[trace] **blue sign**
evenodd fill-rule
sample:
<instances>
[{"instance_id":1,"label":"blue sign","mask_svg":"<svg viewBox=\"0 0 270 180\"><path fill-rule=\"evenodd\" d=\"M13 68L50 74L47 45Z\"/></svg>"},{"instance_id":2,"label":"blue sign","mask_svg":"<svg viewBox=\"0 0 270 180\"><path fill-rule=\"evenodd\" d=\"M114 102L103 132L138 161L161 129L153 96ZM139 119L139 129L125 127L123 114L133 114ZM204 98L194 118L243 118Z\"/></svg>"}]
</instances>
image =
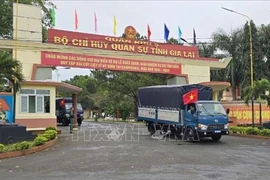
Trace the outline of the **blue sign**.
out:
<instances>
[{"instance_id":1,"label":"blue sign","mask_svg":"<svg viewBox=\"0 0 270 180\"><path fill-rule=\"evenodd\" d=\"M0 120L4 120L9 123L14 123L13 120L13 95L0 94Z\"/></svg>"}]
</instances>

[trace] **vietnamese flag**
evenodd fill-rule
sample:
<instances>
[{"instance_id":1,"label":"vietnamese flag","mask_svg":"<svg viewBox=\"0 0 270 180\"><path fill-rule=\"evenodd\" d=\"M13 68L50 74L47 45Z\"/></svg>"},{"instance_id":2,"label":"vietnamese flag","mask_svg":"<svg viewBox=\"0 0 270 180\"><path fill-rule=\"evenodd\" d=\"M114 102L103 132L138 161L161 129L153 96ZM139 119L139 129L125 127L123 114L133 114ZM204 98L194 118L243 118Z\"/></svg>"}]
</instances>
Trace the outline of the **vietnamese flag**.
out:
<instances>
[{"instance_id":1,"label":"vietnamese flag","mask_svg":"<svg viewBox=\"0 0 270 180\"><path fill-rule=\"evenodd\" d=\"M75 20L74 24L75 26L75 30L79 29L78 28L78 16L76 8L75 11Z\"/></svg>"},{"instance_id":2,"label":"vietnamese flag","mask_svg":"<svg viewBox=\"0 0 270 180\"><path fill-rule=\"evenodd\" d=\"M150 41L151 31L149 25L147 27L147 40Z\"/></svg>"},{"instance_id":3,"label":"vietnamese flag","mask_svg":"<svg viewBox=\"0 0 270 180\"><path fill-rule=\"evenodd\" d=\"M193 89L195 90L190 91L187 93L183 95L183 102L185 106L185 104L194 103L198 101L198 89Z\"/></svg>"}]
</instances>

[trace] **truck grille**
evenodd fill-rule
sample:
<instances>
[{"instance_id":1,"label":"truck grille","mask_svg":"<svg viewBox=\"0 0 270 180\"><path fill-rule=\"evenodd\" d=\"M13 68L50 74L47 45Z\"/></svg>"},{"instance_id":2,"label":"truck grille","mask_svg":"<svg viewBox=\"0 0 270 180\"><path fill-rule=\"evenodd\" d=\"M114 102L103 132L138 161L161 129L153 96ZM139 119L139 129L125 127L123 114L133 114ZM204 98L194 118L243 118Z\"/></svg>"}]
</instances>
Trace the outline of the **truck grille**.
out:
<instances>
[{"instance_id":1,"label":"truck grille","mask_svg":"<svg viewBox=\"0 0 270 180\"><path fill-rule=\"evenodd\" d=\"M224 128L224 124L212 124L208 125L208 130L223 130Z\"/></svg>"}]
</instances>

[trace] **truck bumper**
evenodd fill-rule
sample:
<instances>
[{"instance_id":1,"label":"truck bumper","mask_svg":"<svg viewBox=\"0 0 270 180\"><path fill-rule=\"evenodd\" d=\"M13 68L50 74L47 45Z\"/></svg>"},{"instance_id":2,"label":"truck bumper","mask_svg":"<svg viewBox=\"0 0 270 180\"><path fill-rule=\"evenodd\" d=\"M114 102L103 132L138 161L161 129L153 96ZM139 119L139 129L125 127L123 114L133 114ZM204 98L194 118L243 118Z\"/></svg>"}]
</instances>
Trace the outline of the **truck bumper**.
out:
<instances>
[{"instance_id":1,"label":"truck bumper","mask_svg":"<svg viewBox=\"0 0 270 180\"><path fill-rule=\"evenodd\" d=\"M204 130L198 130L198 134L202 137L208 137L216 135L229 135L229 130L208 130L202 131Z\"/></svg>"}]
</instances>

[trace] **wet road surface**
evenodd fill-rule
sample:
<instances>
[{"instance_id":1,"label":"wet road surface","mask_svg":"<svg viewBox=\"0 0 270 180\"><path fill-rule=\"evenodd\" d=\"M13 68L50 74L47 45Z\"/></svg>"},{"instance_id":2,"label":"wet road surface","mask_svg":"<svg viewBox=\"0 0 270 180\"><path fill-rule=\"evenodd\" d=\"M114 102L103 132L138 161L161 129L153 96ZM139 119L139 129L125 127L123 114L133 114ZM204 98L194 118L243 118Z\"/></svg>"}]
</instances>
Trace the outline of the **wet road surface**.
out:
<instances>
[{"instance_id":1,"label":"wet road surface","mask_svg":"<svg viewBox=\"0 0 270 180\"><path fill-rule=\"evenodd\" d=\"M192 179L205 180L213 179L228 180L236 179L243 180L265 180L269 179L270 171L270 141L229 136L223 136L219 142L212 142L209 138L197 143L191 143L179 140L171 139L160 140L152 139L143 124L111 124L84 122L79 131L71 135L68 127L58 127L63 131L59 138L57 144L47 150L27 156L0 160L0 179L19 180L66 180L70 179L74 180L97 179L169 179L194 180Z\"/></svg>"}]
</instances>

